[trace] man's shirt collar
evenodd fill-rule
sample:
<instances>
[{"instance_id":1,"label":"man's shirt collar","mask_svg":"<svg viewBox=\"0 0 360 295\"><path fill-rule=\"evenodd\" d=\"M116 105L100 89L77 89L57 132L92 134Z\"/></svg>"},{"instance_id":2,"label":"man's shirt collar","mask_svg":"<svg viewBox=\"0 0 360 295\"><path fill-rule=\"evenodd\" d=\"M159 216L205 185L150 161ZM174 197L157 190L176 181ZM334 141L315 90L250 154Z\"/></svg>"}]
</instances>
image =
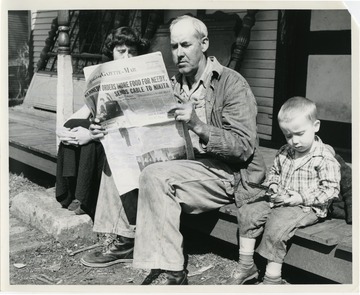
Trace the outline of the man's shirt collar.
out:
<instances>
[{"instance_id":1,"label":"man's shirt collar","mask_svg":"<svg viewBox=\"0 0 360 295\"><path fill-rule=\"evenodd\" d=\"M201 76L200 81L202 81L205 86L205 87L213 81L213 79L219 79L223 71L223 67L217 60L214 56L211 56L207 58L207 64L205 69ZM182 88L183 82L183 75L180 73L175 74L171 79L172 83L179 83L181 88ZM206 82L205 79L209 79Z\"/></svg>"}]
</instances>

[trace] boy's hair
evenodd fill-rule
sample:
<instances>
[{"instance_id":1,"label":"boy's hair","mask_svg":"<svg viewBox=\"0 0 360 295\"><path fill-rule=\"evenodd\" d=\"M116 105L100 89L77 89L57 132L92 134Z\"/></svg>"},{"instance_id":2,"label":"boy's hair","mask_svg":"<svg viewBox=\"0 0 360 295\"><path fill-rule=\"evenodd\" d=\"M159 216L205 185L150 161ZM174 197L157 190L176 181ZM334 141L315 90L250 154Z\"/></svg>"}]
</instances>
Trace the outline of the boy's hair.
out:
<instances>
[{"instance_id":1,"label":"boy's hair","mask_svg":"<svg viewBox=\"0 0 360 295\"><path fill-rule=\"evenodd\" d=\"M314 102L304 97L297 96L289 99L283 104L278 114L278 119L279 123L282 122L287 122L291 120L300 114L305 116L308 119L313 122L314 122L318 119L317 116L317 110L316 106Z\"/></svg>"},{"instance_id":2,"label":"boy's hair","mask_svg":"<svg viewBox=\"0 0 360 295\"><path fill-rule=\"evenodd\" d=\"M199 40L203 38L204 37L208 37L208 30L205 24L200 20L192 16L188 15L183 15L176 18L171 22L170 27L170 32L171 32L175 24L183 20L187 20L191 21L194 28L198 36Z\"/></svg>"}]
</instances>

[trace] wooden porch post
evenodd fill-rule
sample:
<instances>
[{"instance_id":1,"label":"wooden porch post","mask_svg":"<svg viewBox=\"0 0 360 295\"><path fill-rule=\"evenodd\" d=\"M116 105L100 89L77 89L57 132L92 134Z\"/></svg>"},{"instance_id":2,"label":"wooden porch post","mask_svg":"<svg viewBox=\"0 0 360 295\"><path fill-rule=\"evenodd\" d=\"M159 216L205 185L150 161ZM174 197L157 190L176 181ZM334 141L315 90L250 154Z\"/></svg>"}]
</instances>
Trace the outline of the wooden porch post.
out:
<instances>
[{"instance_id":1,"label":"wooden porch post","mask_svg":"<svg viewBox=\"0 0 360 295\"><path fill-rule=\"evenodd\" d=\"M57 71L57 96L56 123L56 127L62 126L68 117L69 118L73 113L73 95L72 64L70 52L69 24L69 10L58 10L58 28L59 32L58 39ZM57 148L59 145L59 140L57 137Z\"/></svg>"},{"instance_id":2,"label":"wooden porch post","mask_svg":"<svg viewBox=\"0 0 360 295\"><path fill-rule=\"evenodd\" d=\"M239 72L242 60L243 60L246 49L248 47L250 40L250 36L251 28L254 26L255 22L255 16L258 11L256 10L247 10L247 14L244 16L243 21L242 29L240 31L236 39L235 46L232 53L231 59L228 65L228 67L229 67Z\"/></svg>"}]
</instances>

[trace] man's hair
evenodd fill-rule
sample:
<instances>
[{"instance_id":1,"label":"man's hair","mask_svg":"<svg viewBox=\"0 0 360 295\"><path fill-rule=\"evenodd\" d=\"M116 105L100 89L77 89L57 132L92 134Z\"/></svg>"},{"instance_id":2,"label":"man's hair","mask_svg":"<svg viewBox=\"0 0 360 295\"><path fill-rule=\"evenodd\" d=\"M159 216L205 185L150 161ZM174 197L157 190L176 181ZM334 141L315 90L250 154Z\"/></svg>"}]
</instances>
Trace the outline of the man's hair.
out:
<instances>
[{"instance_id":1,"label":"man's hair","mask_svg":"<svg viewBox=\"0 0 360 295\"><path fill-rule=\"evenodd\" d=\"M278 114L278 119L279 123L282 122L287 122L295 118L296 116L301 115L305 116L305 117L313 122L317 120L317 110L316 106L314 102L306 98L298 96L289 99L283 104Z\"/></svg>"},{"instance_id":2,"label":"man's hair","mask_svg":"<svg viewBox=\"0 0 360 295\"><path fill-rule=\"evenodd\" d=\"M171 32L175 24L183 20L187 20L191 21L195 30L197 34L199 39L201 39L205 37L208 37L208 30L205 24L200 20L192 16L188 15L184 15L176 18L171 22L170 27L170 32Z\"/></svg>"}]
</instances>

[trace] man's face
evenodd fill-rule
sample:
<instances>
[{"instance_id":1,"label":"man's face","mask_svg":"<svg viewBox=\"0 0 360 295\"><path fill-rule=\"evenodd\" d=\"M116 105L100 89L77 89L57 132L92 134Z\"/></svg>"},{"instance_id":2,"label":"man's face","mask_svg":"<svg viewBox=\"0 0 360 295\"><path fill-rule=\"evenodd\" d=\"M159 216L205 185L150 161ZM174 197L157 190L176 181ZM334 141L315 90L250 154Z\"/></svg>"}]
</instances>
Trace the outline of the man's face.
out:
<instances>
[{"instance_id":1,"label":"man's face","mask_svg":"<svg viewBox=\"0 0 360 295\"><path fill-rule=\"evenodd\" d=\"M208 41L207 37L200 39L195 30L191 22L184 20L175 24L171 32L171 36L170 36L172 56L174 64L176 65L180 73L186 76L195 76L199 68L200 61L203 57L204 53L208 47Z\"/></svg>"},{"instance_id":2,"label":"man's face","mask_svg":"<svg viewBox=\"0 0 360 295\"><path fill-rule=\"evenodd\" d=\"M305 116L300 114L291 120L286 122L282 122L279 124L288 144L295 150L295 154L299 155L303 155L310 151L312 146L315 139L315 133L319 130L320 126L320 121L316 120L314 123Z\"/></svg>"}]
</instances>

